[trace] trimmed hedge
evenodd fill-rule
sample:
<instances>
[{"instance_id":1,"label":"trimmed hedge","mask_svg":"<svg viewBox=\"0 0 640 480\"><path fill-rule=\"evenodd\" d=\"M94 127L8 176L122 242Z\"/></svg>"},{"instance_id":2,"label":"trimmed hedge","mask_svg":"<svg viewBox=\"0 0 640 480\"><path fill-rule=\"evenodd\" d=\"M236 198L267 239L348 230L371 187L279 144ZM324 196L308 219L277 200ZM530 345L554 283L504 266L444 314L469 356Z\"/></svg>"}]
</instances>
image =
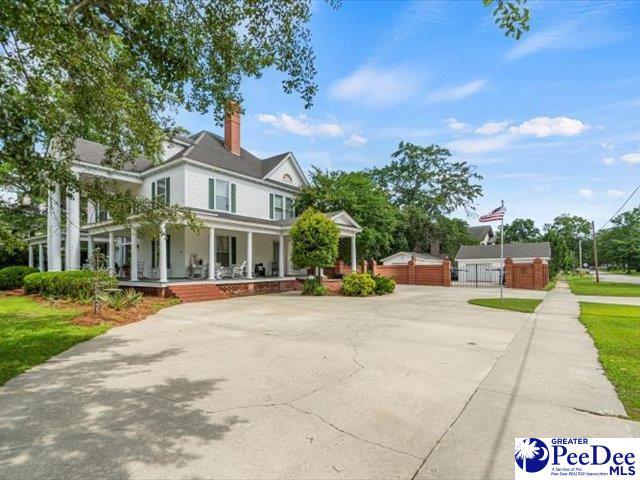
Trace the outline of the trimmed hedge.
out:
<instances>
[{"instance_id":1,"label":"trimmed hedge","mask_svg":"<svg viewBox=\"0 0 640 480\"><path fill-rule=\"evenodd\" d=\"M24 278L24 289L29 293L38 293L44 296L51 297L63 297L76 299L82 297L87 297L93 294L94 271L88 270L75 270L73 271L47 272L35 273L29 275ZM101 288L116 288L118 284L117 278L110 275L105 271L98 272Z\"/></svg>"},{"instance_id":2,"label":"trimmed hedge","mask_svg":"<svg viewBox=\"0 0 640 480\"><path fill-rule=\"evenodd\" d=\"M1 269L0 270L0 290L9 290L23 287L23 280L25 276L39 271L36 268L27 266L11 266Z\"/></svg>"},{"instance_id":3,"label":"trimmed hedge","mask_svg":"<svg viewBox=\"0 0 640 480\"><path fill-rule=\"evenodd\" d=\"M367 273L352 273L343 277L342 286L342 293L349 296L368 296L373 294L376 284L373 278Z\"/></svg>"},{"instance_id":4,"label":"trimmed hedge","mask_svg":"<svg viewBox=\"0 0 640 480\"><path fill-rule=\"evenodd\" d=\"M382 295L394 292L396 285L395 280L389 277L378 275L372 277L375 283L374 292L377 295Z\"/></svg>"}]
</instances>

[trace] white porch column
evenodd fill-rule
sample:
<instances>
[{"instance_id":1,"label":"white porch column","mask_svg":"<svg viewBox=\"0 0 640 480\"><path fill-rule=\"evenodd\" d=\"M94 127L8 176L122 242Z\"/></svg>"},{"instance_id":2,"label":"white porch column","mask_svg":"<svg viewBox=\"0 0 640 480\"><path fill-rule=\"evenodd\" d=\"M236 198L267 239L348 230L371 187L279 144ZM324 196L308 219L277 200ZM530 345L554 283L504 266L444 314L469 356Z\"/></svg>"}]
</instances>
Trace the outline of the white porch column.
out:
<instances>
[{"instance_id":1,"label":"white porch column","mask_svg":"<svg viewBox=\"0 0 640 480\"><path fill-rule=\"evenodd\" d=\"M108 269L115 272L115 252L114 237L114 233L110 231L108 234Z\"/></svg>"},{"instance_id":2,"label":"white porch column","mask_svg":"<svg viewBox=\"0 0 640 480\"><path fill-rule=\"evenodd\" d=\"M41 242L38 245L38 267L40 272L43 272L44 270L45 265L44 260L44 246Z\"/></svg>"},{"instance_id":3,"label":"white porch column","mask_svg":"<svg viewBox=\"0 0 640 480\"><path fill-rule=\"evenodd\" d=\"M252 244L253 232L249 231L247 234L247 274L246 278L253 278L253 246Z\"/></svg>"},{"instance_id":4,"label":"white porch column","mask_svg":"<svg viewBox=\"0 0 640 480\"><path fill-rule=\"evenodd\" d=\"M94 245L93 238L90 234L88 237L87 246L87 252L88 256L87 257L87 261L90 262L93 256L94 249Z\"/></svg>"},{"instance_id":5,"label":"white porch column","mask_svg":"<svg viewBox=\"0 0 640 480\"><path fill-rule=\"evenodd\" d=\"M80 198L77 192L73 191L66 197L66 228L65 251L66 255L65 260L65 270L78 270L80 267Z\"/></svg>"},{"instance_id":6,"label":"white porch column","mask_svg":"<svg viewBox=\"0 0 640 480\"><path fill-rule=\"evenodd\" d=\"M96 222L95 213L96 212L95 205L91 200L87 200L87 210L86 215L87 217L86 220L88 224Z\"/></svg>"},{"instance_id":7,"label":"white porch column","mask_svg":"<svg viewBox=\"0 0 640 480\"><path fill-rule=\"evenodd\" d=\"M132 226L130 234L131 241L130 260L130 281L138 281L138 245L137 232L137 228L133 227Z\"/></svg>"},{"instance_id":8,"label":"white porch column","mask_svg":"<svg viewBox=\"0 0 640 480\"><path fill-rule=\"evenodd\" d=\"M356 272L357 267L356 250L356 237L354 236L352 237L351 238L351 270L352 272Z\"/></svg>"},{"instance_id":9,"label":"white porch column","mask_svg":"<svg viewBox=\"0 0 640 480\"><path fill-rule=\"evenodd\" d=\"M167 255L166 232L166 226L164 223L160 226L159 245L159 282L167 282Z\"/></svg>"},{"instance_id":10,"label":"white porch column","mask_svg":"<svg viewBox=\"0 0 640 480\"><path fill-rule=\"evenodd\" d=\"M209 280L215 280L216 247L215 242L215 228L210 226L209 231L209 238L208 242L209 252L209 261L208 259L209 269L208 276Z\"/></svg>"},{"instance_id":11,"label":"white porch column","mask_svg":"<svg viewBox=\"0 0 640 480\"><path fill-rule=\"evenodd\" d=\"M278 276L280 277L284 277L284 235L280 235L279 238L278 264Z\"/></svg>"},{"instance_id":12,"label":"white porch column","mask_svg":"<svg viewBox=\"0 0 640 480\"><path fill-rule=\"evenodd\" d=\"M34 245L30 244L28 246L28 266L30 267L34 267L34 253L33 246Z\"/></svg>"},{"instance_id":13,"label":"white porch column","mask_svg":"<svg viewBox=\"0 0 640 480\"><path fill-rule=\"evenodd\" d=\"M47 204L47 244L48 266L48 271L60 271L62 266L61 249L61 226L60 187L56 183L49 192Z\"/></svg>"}]
</instances>

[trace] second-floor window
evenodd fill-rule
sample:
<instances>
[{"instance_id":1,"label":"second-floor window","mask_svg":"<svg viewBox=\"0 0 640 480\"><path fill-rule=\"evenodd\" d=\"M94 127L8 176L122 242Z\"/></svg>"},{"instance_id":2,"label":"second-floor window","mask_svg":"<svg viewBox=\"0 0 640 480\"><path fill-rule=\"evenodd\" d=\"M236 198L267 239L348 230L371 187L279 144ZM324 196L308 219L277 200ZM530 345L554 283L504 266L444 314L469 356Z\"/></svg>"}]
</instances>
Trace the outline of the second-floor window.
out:
<instances>
[{"instance_id":1,"label":"second-floor window","mask_svg":"<svg viewBox=\"0 0 640 480\"><path fill-rule=\"evenodd\" d=\"M270 218L274 220L279 220L287 218L293 218L295 215L293 198L287 197L280 195L274 194L270 194Z\"/></svg>"},{"instance_id":2,"label":"second-floor window","mask_svg":"<svg viewBox=\"0 0 640 480\"><path fill-rule=\"evenodd\" d=\"M225 180L209 178L209 200L208 205L210 210L220 210L235 213L236 209L236 184Z\"/></svg>"},{"instance_id":3,"label":"second-floor window","mask_svg":"<svg viewBox=\"0 0 640 480\"><path fill-rule=\"evenodd\" d=\"M170 203L170 176L165 178L159 179L152 183L152 200L169 205Z\"/></svg>"}]
</instances>

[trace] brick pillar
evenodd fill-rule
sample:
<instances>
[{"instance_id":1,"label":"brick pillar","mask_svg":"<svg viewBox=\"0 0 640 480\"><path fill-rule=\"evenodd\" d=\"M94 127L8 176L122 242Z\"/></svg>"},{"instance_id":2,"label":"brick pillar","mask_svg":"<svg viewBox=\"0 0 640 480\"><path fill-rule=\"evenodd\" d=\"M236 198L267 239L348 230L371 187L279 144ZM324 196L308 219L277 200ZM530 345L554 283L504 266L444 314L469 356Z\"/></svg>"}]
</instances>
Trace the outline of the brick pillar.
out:
<instances>
[{"instance_id":1,"label":"brick pillar","mask_svg":"<svg viewBox=\"0 0 640 480\"><path fill-rule=\"evenodd\" d=\"M343 261L339 259L335 262L334 269L334 276L336 276L343 275L347 273L344 269L345 266Z\"/></svg>"},{"instance_id":2,"label":"brick pillar","mask_svg":"<svg viewBox=\"0 0 640 480\"><path fill-rule=\"evenodd\" d=\"M505 272L505 287L508 288L513 288L513 261L511 258L507 258L504 262Z\"/></svg>"},{"instance_id":3,"label":"brick pillar","mask_svg":"<svg viewBox=\"0 0 640 480\"><path fill-rule=\"evenodd\" d=\"M442 266L443 286L451 286L451 261L447 257L443 262Z\"/></svg>"},{"instance_id":4,"label":"brick pillar","mask_svg":"<svg viewBox=\"0 0 640 480\"><path fill-rule=\"evenodd\" d=\"M361 272L363 273L367 273L367 261L363 259L361 265Z\"/></svg>"},{"instance_id":5,"label":"brick pillar","mask_svg":"<svg viewBox=\"0 0 640 480\"><path fill-rule=\"evenodd\" d=\"M371 275L375 276L376 274L377 276L377 262L376 260L372 258L371 261Z\"/></svg>"},{"instance_id":6,"label":"brick pillar","mask_svg":"<svg viewBox=\"0 0 640 480\"><path fill-rule=\"evenodd\" d=\"M535 258L533 262L533 289L537 290L541 290L545 287L543 275L542 260L539 258Z\"/></svg>"},{"instance_id":7,"label":"brick pillar","mask_svg":"<svg viewBox=\"0 0 640 480\"><path fill-rule=\"evenodd\" d=\"M415 284L415 262L412 258L408 263L407 267L408 269L408 283L411 284Z\"/></svg>"}]
</instances>

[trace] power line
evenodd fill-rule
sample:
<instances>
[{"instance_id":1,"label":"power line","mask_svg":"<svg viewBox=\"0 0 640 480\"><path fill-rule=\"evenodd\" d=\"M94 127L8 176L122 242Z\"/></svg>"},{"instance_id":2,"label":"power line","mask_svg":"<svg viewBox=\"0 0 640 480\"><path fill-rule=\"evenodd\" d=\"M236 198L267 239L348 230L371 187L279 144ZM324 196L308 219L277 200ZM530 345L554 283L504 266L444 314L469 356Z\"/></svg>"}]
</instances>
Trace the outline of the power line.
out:
<instances>
[{"instance_id":1,"label":"power line","mask_svg":"<svg viewBox=\"0 0 640 480\"><path fill-rule=\"evenodd\" d=\"M597 230L601 230L613 220L627 204L640 188L640 184L639 184L628 197L625 201L611 217L601 227Z\"/></svg>"}]
</instances>

